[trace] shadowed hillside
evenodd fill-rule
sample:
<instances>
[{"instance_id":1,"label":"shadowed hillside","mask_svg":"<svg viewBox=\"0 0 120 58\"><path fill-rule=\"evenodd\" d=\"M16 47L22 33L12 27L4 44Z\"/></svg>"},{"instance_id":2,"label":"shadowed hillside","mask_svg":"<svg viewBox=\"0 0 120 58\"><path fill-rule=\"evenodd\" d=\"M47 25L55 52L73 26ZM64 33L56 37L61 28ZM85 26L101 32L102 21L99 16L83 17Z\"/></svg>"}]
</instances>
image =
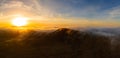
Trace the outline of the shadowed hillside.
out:
<instances>
[{"instance_id":1,"label":"shadowed hillside","mask_svg":"<svg viewBox=\"0 0 120 58\"><path fill-rule=\"evenodd\" d=\"M44 32L35 30L29 30L25 32L19 33L21 32L16 31L8 30L10 29L4 30L0 29L0 58L119 58L120 52L120 37L115 37L113 38L106 36L94 33L94 32L85 31L81 31L73 30L65 28L62 28L55 31L48 32Z\"/></svg>"}]
</instances>

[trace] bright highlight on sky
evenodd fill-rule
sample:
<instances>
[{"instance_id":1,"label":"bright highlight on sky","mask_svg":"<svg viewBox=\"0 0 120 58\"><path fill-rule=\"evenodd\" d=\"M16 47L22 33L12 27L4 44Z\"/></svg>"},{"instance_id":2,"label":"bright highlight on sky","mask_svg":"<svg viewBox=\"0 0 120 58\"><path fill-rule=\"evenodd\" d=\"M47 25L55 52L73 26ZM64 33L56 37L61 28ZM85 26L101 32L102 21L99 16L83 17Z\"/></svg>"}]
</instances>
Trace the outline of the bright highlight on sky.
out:
<instances>
[{"instance_id":1,"label":"bright highlight on sky","mask_svg":"<svg viewBox=\"0 0 120 58\"><path fill-rule=\"evenodd\" d=\"M28 25L27 24L28 22L27 21L28 19L24 17L17 17L13 19L11 23L15 26L19 26L17 27L22 26Z\"/></svg>"},{"instance_id":2,"label":"bright highlight on sky","mask_svg":"<svg viewBox=\"0 0 120 58\"><path fill-rule=\"evenodd\" d=\"M11 20L14 26L24 26L28 23L24 17L30 18L29 21L34 24L34 23L41 24L49 24L57 26L77 26L75 27L84 26L120 26L120 0L0 0L0 23L11 23ZM16 18L19 16L24 16L20 18ZM16 19L13 19L14 18Z\"/></svg>"}]
</instances>

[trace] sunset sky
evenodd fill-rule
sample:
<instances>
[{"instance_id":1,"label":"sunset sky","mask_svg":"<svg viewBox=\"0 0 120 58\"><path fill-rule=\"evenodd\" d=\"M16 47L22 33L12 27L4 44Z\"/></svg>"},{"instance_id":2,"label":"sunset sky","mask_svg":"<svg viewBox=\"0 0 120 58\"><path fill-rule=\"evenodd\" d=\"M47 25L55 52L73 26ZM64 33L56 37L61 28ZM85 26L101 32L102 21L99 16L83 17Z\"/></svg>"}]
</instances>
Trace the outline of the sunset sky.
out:
<instances>
[{"instance_id":1,"label":"sunset sky","mask_svg":"<svg viewBox=\"0 0 120 58\"><path fill-rule=\"evenodd\" d=\"M1 25L10 24L12 19L19 16L25 17L29 18L29 22L31 25L32 26L42 25L53 26L63 26L61 27L69 26L73 27L96 26L120 26L120 0L0 0L0 21Z\"/></svg>"}]
</instances>

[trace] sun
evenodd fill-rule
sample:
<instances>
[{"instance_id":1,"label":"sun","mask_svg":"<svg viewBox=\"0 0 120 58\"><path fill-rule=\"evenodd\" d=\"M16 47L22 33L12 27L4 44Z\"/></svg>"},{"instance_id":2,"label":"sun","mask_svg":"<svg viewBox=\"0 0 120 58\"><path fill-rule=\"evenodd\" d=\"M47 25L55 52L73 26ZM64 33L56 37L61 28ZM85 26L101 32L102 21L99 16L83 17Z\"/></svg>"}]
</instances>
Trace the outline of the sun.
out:
<instances>
[{"instance_id":1,"label":"sun","mask_svg":"<svg viewBox=\"0 0 120 58\"><path fill-rule=\"evenodd\" d=\"M28 24L28 20L27 22L28 18L24 17L17 17L13 19L12 22L13 25L18 27L25 26Z\"/></svg>"}]
</instances>

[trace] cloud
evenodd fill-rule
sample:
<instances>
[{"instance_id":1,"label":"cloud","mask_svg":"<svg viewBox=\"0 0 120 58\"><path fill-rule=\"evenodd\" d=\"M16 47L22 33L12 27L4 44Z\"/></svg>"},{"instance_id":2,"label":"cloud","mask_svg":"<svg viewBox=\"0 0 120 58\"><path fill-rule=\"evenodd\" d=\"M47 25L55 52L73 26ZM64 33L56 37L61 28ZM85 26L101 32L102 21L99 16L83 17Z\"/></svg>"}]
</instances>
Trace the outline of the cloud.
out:
<instances>
[{"instance_id":1,"label":"cloud","mask_svg":"<svg viewBox=\"0 0 120 58\"><path fill-rule=\"evenodd\" d=\"M96 16L97 12L97 11L99 8L99 6L88 5L84 7L79 6L78 4L84 4L84 1L83 0L77 1L79 0L68 0L70 1L66 0L60 0L62 1L56 0L28 0L30 1L22 0L6 0L6 1L4 0L4 3L2 3L1 8L2 11L5 16L6 12L11 12L13 9L13 11L15 10L19 10L23 11L27 13L31 13L35 15L33 16L37 16L52 17L78 17L78 18L82 17L86 17L91 18Z\"/></svg>"},{"instance_id":2,"label":"cloud","mask_svg":"<svg viewBox=\"0 0 120 58\"><path fill-rule=\"evenodd\" d=\"M109 13L109 17L114 18L112 19L119 18L120 20L120 6L118 6L113 8L107 13Z\"/></svg>"},{"instance_id":3,"label":"cloud","mask_svg":"<svg viewBox=\"0 0 120 58\"><path fill-rule=\"evenodd\" d=\"M5 16L8 15L8 16L11 15L12 12L13 14L18 12L19 13L25 14L24 13L32 14L32 16L39 16L50 17L54 17L59 16L61 15L54 10L50 8L53 8L51 7L49 7L47 3L48 2L50 1L46 1L45 3L46 5L41 4L42 2L42 0L31 0L27 1L23 0L6 0L8 1L4 0L5 1L1 3L0 8L1 6L0 10L1 14ZM56 5L55 9L57 7ZM54 5L52 5L53 6L54 8Z\"/></svg>"},{"instance_id":4,"label":"cloud","mask_svg":"<svg viewBox=\"0 0 120 58\"><path fill-rule=\"evenodd\" d=\"M87 3L83 0L68 0L70 1L66 0L28 0L30 1L22 0L4 0L4 2L2 2L1 7L0 9L2 13L0 14L2 17L2 15L6 16L7 15L5 14L10 15L12 14L8 12L12 12L13 14L18 12L18 13L27 14L27 15L29 14L31 18L31 16L44 17L54 17L52 18L56 17L69 18L88 18L85 20L98 20L107 19L105 20L115 18L120 16L120 7L112 8L113 9L108 9L104 11L101 10L102 6L100 5L88 5L84 4ZM22 12L20 12L18 11L22 11ZM13 12L16 11L17 11L17 12ZM24 12L25 13L21 13L23 12Z\"/></svg>"},{"instance_id":5,"label":"cloud","mask_svg":"<svg viewBox=\"0 0 120 58\"><path fill-rule=\"evenodd\" d=\"M23 2L14 0L12 1L8 1L1 5L1 11L3 14L4 15L9 14L7 15L12 15L8 13L11 13L9 12L19 11L17 10L26 11L31 11L32 8L29 6L24 4Z\"/></svg>"}]
</instances>

